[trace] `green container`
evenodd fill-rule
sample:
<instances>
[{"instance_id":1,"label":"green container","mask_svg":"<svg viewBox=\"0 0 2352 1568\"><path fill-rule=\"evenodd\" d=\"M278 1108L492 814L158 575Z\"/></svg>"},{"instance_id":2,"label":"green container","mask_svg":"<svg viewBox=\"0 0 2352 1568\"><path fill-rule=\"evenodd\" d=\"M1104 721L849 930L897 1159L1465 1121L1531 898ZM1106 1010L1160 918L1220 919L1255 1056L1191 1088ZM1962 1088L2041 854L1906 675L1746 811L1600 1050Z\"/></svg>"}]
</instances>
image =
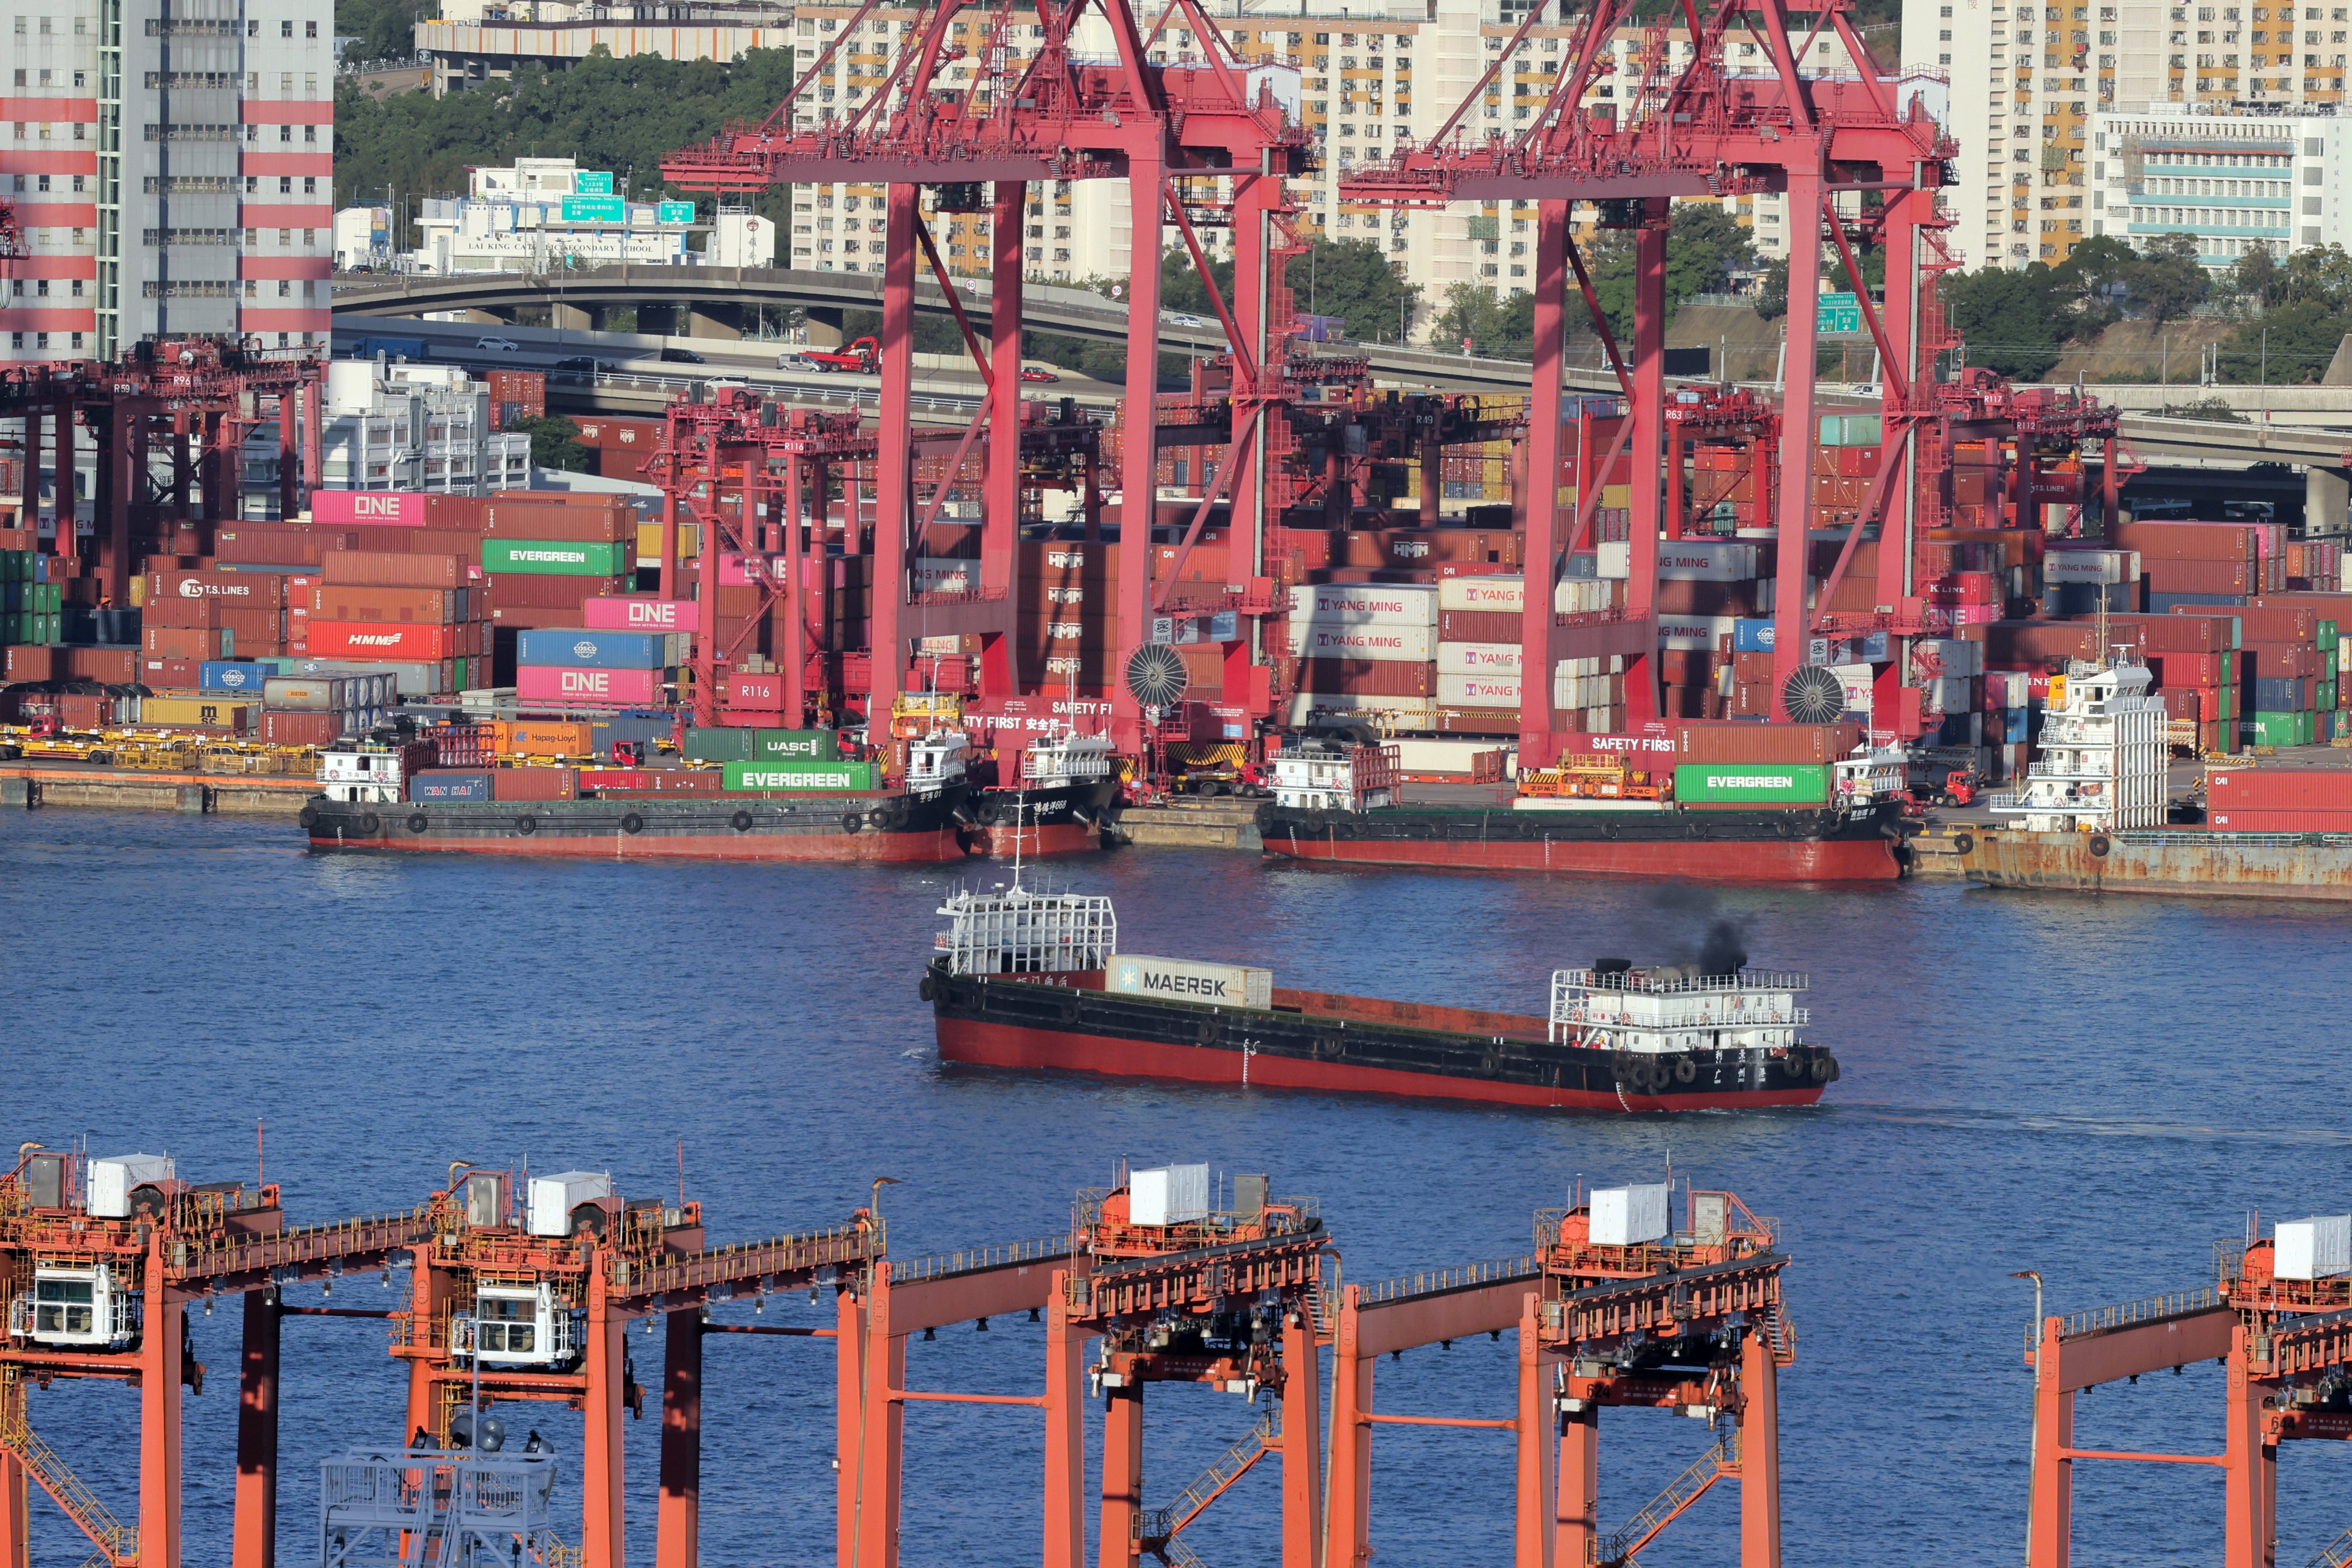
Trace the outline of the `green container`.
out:
<instances>
[{"instance_id":1,"label":"green container","mask_svg":"<svg viewBox=\"0 0 2352 1568\"><path fill-rule=\"evenodd\" d=\"M53 583L31 584L33 603L30 607L37 613L55 615L62 612L62 584Z\"/></svg>"},{"instance_id":2,"label":"green container","mask_svg":"<svg viewBox=\"0 0 2352 1568\"><path fill-rule=\"evenodd\" d=\"M559 541L536 541L485 538L482 542L482 563L486 573L614 577L625 569L634 569L634 543L627 547L630 558L624 559L624 546L613 543Z\"/></svg>"},{"instance_id":3,"label":"green container","mask_svg":"<svg viewBox=\"0 0 2352 1568\"><path fill-rule=\"evenodd\" d=\"M780 758L756 762L729 762L724 768L724 788L732 791L800 790L823 793L873 790L879 787L877 764L867 762L819 761L793 758Z\"/></svg>"},{"instance_id":4,"label":"green container","mask_svg":"<svg viewBox=\"0 0 2352 1568\"><path fill-rule=\"evenodd\" d=\"M751 736L749 749L744 754L746 760L758 762L793 758L829 763L839 755L835 731L762 729L747 732Z\"/></svg>"},{"instance_id":5,"label":"green container","mask_svg":"<svg viewBox=\"0 0 2352 1568\"><path fill-rule=\"evenodd\" d=\"M2239 722L2242 740L2253 744L2278 746L2295 746L2312 744L2312 714L2308 711L2287 712L2254 710L2244 713Z\"/></svg>"},{"instance_id":6,"label":"green container","mask_svg":"<svg viewBox=\"0 0 2352 1568\"><path fill-rule=\"evenodd\" d=\"M37 626L31 641L41 644L55 645L63 643L61 613L47 613L33 617Z\"/></svg>"},{"instance_id":7,"label":"green container","mask_svg":"<svg viewBox=\"0 0 2352 1568\"><path fill-rule=\"evenodd\" d=\"M2332 620L2323 619L2316 623L2315 644L2322 653L2324 659L2334 653L2337 643L2338 632L2337 623Z\"/></svg>"},{"instance_id":8,"label":"green container","mask_svg":"<svg viewBox=\"0 0 2352 1568\"><path fill-rule=\"evenodd\" d=\"M1783 805L1820 805L1828 800L1830 770L1827 764L1729 763L1726 764L1680 764L1675 770L1675 797L1682 802Z\"/></svg>"},{"instance_id":9,"label":"green container","mask_svg":"<svg viewBox=\"0 0 2352 1568\"><path fill-rule=\"evenodd\" d=\"M1835 447L1876 447L1882 445L1882 420L1879 415L1848 414L1822 415L1820 421L1820 446Z\"/></svg>"},{"instance_id":10,"label":"green container","mask_svg":"<svg viewBox=\"0 0 2352 1568\"><path fill-rule=\"evenodd\" d=\"M696 727L685 731L683 754L688 760L735 763L751 760L752 738L758 731L747 729L717 727Z\"/></svg>"}]
</instances>

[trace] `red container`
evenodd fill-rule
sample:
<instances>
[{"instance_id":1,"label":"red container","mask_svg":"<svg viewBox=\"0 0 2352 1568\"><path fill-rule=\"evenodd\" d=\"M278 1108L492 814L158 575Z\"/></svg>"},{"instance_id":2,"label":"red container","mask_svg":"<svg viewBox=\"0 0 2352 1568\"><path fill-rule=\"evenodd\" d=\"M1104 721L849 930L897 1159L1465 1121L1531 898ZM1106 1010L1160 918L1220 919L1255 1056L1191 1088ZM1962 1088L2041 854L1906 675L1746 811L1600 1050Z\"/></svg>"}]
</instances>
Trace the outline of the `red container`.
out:
<instances>
[{"instance_id":1,"label":"red container","mask_svg":"<svg viewBox=\"0 0 2352 1568\"><path fill-rule=\"evenodd\" d=\"M151 598L142 606L141 620L142 628L168 627L192 629L218 627L216 616L221 601L205 598Z\"/></svg>"},{"instance_id":2,"label":"red container","mask_svg":"<svg viewBox=\"0 0 2352 1568\"><path fill-rule=\"evenodd\" d=\"M5 677L8 682L43 681L61 679L65 650L60 647L47 645L20 644L8 646L5 653Z\"/></svg>"},{"instance_id":3,"label":"red container","mask_svg":"<svg viewBox=\"0 0 2352 1568\"><path fill-rule=\"evenodd\" d=\"M78 646L61 648L63 667L53 679L95 681L103 684L130 684L135 682L142 652L138 647L127 646Z\"/></svg>"},{"instance_id":4,"label":"red container","mask_svg":"<svg viewBox=\"0 0 2352 1568\"><path fill-rule=\"evenodd\" d=\"M1339 658L1310 658L1300 661L1298 689L1320 694L1426 697L1434 694L1434 665L1428 663Z\"/></svg>"},{"instance_id":5,"label":"red container","mask_svg":"<svg viewBox=\"0 0 2352 1568\"><path fill-rule=\"evenodd\" d=\"M504 612L516 609L564 609L578 616L581 605L588 599L618 593L618 578L509 573L489 576L486 597L490 619L504 621L510 619ZM577 627L583 624L578 619L547 624Z\"/></svg>"},{"instance_id":6,"label":"red container","mask_svg":"<svg viewBox=\"0 0 2352 1568\"><path fill-rule=\"evenodd\" d=\"M452 588L467 586L473 576L467 561L462 556L339 550L327 552L320 558L320 574L325 584L385 587Z\"/></svg>"},{"instance_id":7,"label":"red container","mask_svg":"<svg viewBox=\"0 0 2352 1568\"><path fill-rule=\"evenodd\" d=\"M517 699L523 703L550 703L566 706L632 706L659 702L662 695L663 671L653 669L588 669L540 666L520 666L516 672Z\"/></svg>"},{"instance_id":8,"label":"red container","mask_svg":"<svg viewBox=\"0 0 2352 1568\"><path fill-rule=\"evenodd\" d=\"M492 797L494 801L541 802L568 801L577 797L577 770L529 766L496 769L492 773Z\"/></svg>"},{"instance_id":9,"label":"red container","mask_svg":"<svg viewBox=\"0 0 2352 1568\"><path fill-rule=\"evenodd\" d=\"M2168 616L2110 616L2110 627L2131 626L2140 631L2142 646L2151 652L2226 652L2237 647L2235 613L2213 614L2182 610ZM2095 637L2092 627L2085 626L2083 629Z\"/></svg>"},{"instance_id":10,"label":"red container","mask_svg":"<svg viewBox=\"0 0 2352 1568\"><path fill-rule=\"evenodd\" d=\"M2207 826L2216 832L2352 834L2352 809L2334 810L2261 810L2210 808Z\"/></svg>"},{"instance_id":11,"label":"red container","mask_svg":"<svg viewBox=\"0 0 2352 1568\"><path fill-rule=\"evenodd\" d=\"M2320 618L2335 618L2311 608L2272 604L2240 607L2236 612L2241 622L2242 644L2267 643L2273 644L2294 643L2310 645L2316 636Z\"/></svg>"},{"instance_id":12,"label":"red container","mask_svg":"<svg viewBox=\"0 0 2352 1568\"><path fill-rule=\"evenodd\" d=\"M1691 720L1677 726L1675 760L1679 763L1828 763L1849 755L1863 740L1863 728L1855 723L1802 724ZM1689 689L1691 699L1700 695L1696 689Z\"/></svg>"},{"instance_id":13,"label":"red container","mask_svg":"<svg viewBox=\"0 0 2352 1568\"><path fill-rule=\"evenodd\" d=\"M2352 769L2279 769L2262 767L2209 771L2206 776L2210 810L2302 811L2352 812Z\"/></svg>"},{"instance_id":14,"label":"red container","mask_svg":"<svg viewBox=\"0 0 2352 1568\"><path fill-rule=\"evenodd\" d=\"M2147 655L2146 659L2160 689L2217 687L2222 679L2223 656L2220 654L2166 653Z\"/></svg>"},{"instance_id":15,"label":"red container","mask_svg":"<svg viewBox=\"0 0 2352 1568\"><path fill-rule=\"evenodd\" d=\"M1440 610L1439 615L1438 641L1443 642L1519 642L1523 634L1523 621L1521 616L1507 612Z\"/></svg>"},{"instance_id":16,"label":"red container","mask_svg":"<svg viewBox=\"0 0 2352 1568\"><path fill-rule=\"evenodd\" d=\"M263 741L275 744L324 746L341 737L348 728L344 713L330 710L310 711L265 710L261 716L260 736Z\"/></svg>"},{"instance_id":17,"label":"red container","mask_svg":"<svg viewBox=\"0 0 2352 1568\"><path fill-rule=\"evenodd\" d=\"M241 524L234 529L222 529L215 532L215 558L223 563L292 566L319 564L322 552L345 547L348 536L339 530Z\"/></svg>"},{"instance_id":18,"label":"red container","mask_svg":"<svg viewBox=\"0 0 2352 1568\"><path fill-rule=\"evenodd\" d=\"M218 627L143 626L143 651L149 655L201 661L226 659L232 657L231 633Z\"/></svg>"},{"instance_id":19,"label":"red container","mask_svg":"<svg viewBox=\"0 0 2352 1568\"><path fill-rule=\"evenodd\" d=\"M145 590L146 605L151 610L170 600L220 601L236 607L281 607L286 602L286 578L283 574L246 571L173 571L148 573Z\"/></svg>"},{"instance_id":20,"label":"red container","mask_svg":"<svg viewBox=\"0 0 2352 1568\"><path fill-rule=\"evenodd\" d=\"M601 506L494 501L488 510L484 536L583 542L618 543L635 540L635 510L625 504Z\"/></svg>"},{"instance_id":21,"label":"red container","mask_svg":"<svg viewBox=\"0 0 2352 1568\"><path fill-rule=\"evenodd\" d=\"M336 584L310 590L308 614L324 621L442 625L467 619L471 590L460 589L375 588Z\"/></svg>"},{"instance_id":22,"label":"red container","mask_svg":"<svg viewBox=\"0 0 2352 1568\"><path fill-rule=\"evenodd\" d=\"M582 769L578 773L578 788L583 791L625 790L640 791L651 788L652 773L648 770L624 768Z\"/></svg>"},{"instance_id":23,"label":"red container","mask_svg":"<svg viewBox=\"0 0 2352 1568\"><path fill-rule=\"evenodd\" d=\"M2248 561L2147 560L2143 558L2143 577L2151 593L2239 595L2259 591L2258 563Z\"/></svg>"},{"instance_id":24,"label":"red container","mask_svg":"<svg viewBox=\"0 0 2352 1568\"><path fill-rule=\"evenodd\" d=\"M307 650L313 658L360 658L395 662L427 662L472 655L476 649L469 627L444 625L331 621L314 616L310 620L306 638Z\"/></svg>"},{"instance_id":25,"label":"red container","mask_svg":"<svg viewBox=\"0 0 2352 1568\"><path fill-rule=\"evenodd\" d=\"M283 607L236 607L226 601L220 601L215 611L215 624L231 634L231 649L234 656L241 657L281 647L286 637L287 616Z\"/></svg>"},{"instance_id":26,"label":"red container","mask_svg":"<svg viewBox=\"0 0 2352 1568\"><path fill-rule=\"evenodd\" d=\"M2245 525L2189 521L2181 522L2136 522L2119 525L2110 531L2114 547L2140 552L2145 570L2155 561L2209 561L2252 563L2258 559L2258 545L2252 531Z\"/></svg>"},{"instance_id":27,"label":"red container","mask_svg":"<svg viewBox=\"0 0 2352 1568\"><path fill-rule=\"evenodd\" d=\"M200 689L201 664L194 659L142 656L138 681L154 690L192 690Z\"/></svg>"}]
</instances>

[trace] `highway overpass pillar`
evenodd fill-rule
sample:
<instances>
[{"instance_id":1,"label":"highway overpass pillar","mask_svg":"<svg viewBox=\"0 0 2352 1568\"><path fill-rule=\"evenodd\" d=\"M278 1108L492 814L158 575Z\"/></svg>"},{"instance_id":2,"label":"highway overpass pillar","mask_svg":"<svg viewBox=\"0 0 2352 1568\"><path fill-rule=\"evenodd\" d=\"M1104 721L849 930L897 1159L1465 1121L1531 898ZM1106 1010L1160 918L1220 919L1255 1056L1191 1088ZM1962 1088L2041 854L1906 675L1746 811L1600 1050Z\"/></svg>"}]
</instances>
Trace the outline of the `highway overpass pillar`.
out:
<instances>
[{"instance_id":1,"label":"highway overpass pillar","mask_svg":"<svg viewBox=\"0 0 2352 1568\"><path fill-rule=\"evenodd\" d=\"M557 302L551 307L551 327L559 331L580 332L603 331L604 311L602 307L591 305L578 305Z\"/></svg>"},{"instance_id":2,"label":"highway overpass pillar","mask_svg":"<svg viewBox=\"0 0 2352 1568\"><path fill-rule=\"evenodd\" d=\"M812 307L805 309L807 340L810 346L823 348L837 348L843 343L845 333L845 313L842 307Z\"/></svg>"},{"instance_id":3,"label":"highway overpass pillar","mask_svg":"<svg viewBox=\"0 0 2352 1568\"><path fill-rule=\"evenodd\" d=\"M2352 531L2352 470L2312 466L2305 468L2305 527L2306 534L2341 535Z\"/></svg>"},{"instance_id":4,"label":"highway overpass pillar","mask_svg":"<svg viewBox=\"0 0 2352 1568\"><path fill-rule=\"evenodd\" d=\"M688 328L686 335L699 339L737 340L743 336L744 311L740 305L719 302L703 302L686 307Z\"/></svg>"}]
</instances>

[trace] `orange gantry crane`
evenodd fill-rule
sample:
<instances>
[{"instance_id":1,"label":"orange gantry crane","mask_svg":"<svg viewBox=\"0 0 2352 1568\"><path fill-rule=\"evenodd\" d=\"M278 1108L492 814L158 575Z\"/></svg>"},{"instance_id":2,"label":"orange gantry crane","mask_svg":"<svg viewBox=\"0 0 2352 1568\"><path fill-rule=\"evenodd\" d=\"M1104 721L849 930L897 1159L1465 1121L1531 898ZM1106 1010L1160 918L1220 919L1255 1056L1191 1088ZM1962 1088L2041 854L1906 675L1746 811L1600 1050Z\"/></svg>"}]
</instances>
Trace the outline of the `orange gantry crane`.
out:
<instances>
[{"instance_id":1,"label":"orange gantry crane","mask_svg":"<svg viewBox=\"0 0 2352 1568\"><path fill-rule=\"evenodd\" d=\"M1339 1293L1335 1334L1331 1513L1327 1568L1363 1568L1371 1559L1371 1434L1378 1424L1497 1429L1514 1433L1516 1462L1515 1568L1628 1563L1721 1479L1741 1483L1741 1568L1778 1568L1780 1559L1777 1379L1794 1360L1794 1335L1782 1298L1775 1227L1726 1192L1685 1192L1684 1225L1670 1225L1670 1184L1599 1190L1570 1208L1537 1215L1535 1252L1521 1258L1425 1273L1375 1286L1349 1285ZM1380 1354L1509 1329L1517 1334L1517 1398L1510 1418L1438 1417L1375 1411L1371 1372ZM1729 1430L1626 1525L1605 1534L1598 1528L1599 1413L1605 1406L1664 1409Z\"/></svg>"},{"instance_id":2,"label":"orange gantry crane","mask_svg":"<svg viewBox=\"0 0 2352 1568\"><path fill-rule=\"evenodd\" d=\"M2034 1380L2028 1568L2065 1568L2071 1560L2074 1471L2079 1460L2163 1463L2223 1471L2221 1563L2228 1568L2268 1568L2276 1559L2278 1444L2290 1440L2352 1440L2352 1215L2332 1215L2279 1223L2271 1237L2216 1243L2214 1285L2078 1313L2042 1317L2025 1349ZM2189 1454L2078 1447L2074 1434L2076 1395L2100 1385L2209 1361L2225 1368L2222 1451ZM2326 1564L2352 1562L2352 1531L2320 1554Z\"/></svg>"},{"instance_id":3,"label":"orange gantry crane","mask_svg":"<svg viewBox=\"0 0 2352 1568\"><path fill-rule=\"evenodd\" d=\"M194 1358L185 1315L188 1303L240 1296L244 1303L235 1515L236 1568L270 1568L276 1531L280 1301L284 1285L383 1270L398 1252L429 1234L423 1211L289 1227L275 1184L187 1184L165 1155L90 1159L80 1152L25 1145L0 1184L0 1295L8 1315L0 1351L0 1566L18 1568L27 1561L28 1483L37 1485L93 1542L106 1568L175 1568L179 1562L183 1389L202 1393L205 1368ZM121 1382L141 1396L137 1516L120 1521L31 1426L29 1389L91 1380Z\"/></svg>"}]
</instances>

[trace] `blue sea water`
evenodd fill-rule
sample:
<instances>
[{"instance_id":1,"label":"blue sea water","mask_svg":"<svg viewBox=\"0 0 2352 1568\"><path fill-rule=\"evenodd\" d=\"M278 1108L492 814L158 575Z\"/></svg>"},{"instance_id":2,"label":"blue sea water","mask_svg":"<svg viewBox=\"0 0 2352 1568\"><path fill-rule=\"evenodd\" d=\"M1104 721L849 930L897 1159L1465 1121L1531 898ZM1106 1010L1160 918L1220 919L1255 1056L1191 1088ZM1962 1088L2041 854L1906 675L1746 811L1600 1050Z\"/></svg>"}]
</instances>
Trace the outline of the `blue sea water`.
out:
<instances>
[{"instance_id":1,"label":"blue sea water","mask_svg":"<svg viewBox=\"0 0 2352 1568\"><path fill-rule=\"evenodd\" d=\"M1756 962L1811 971L1815 1030L1846 1068L1818 1110L1617 1120L941 1070L915 981L954 871L316 856L283 824L57 810L0 816L0 925L8 985L0 1044L0 1139L169 1152L190 1181L254 1176L257 1121L294 1222L411 1206L442 1184L451 1160L611 1170L624 1195L675 1195L682 1179L720 1242L841 1220L880 1177L898 1256L1062 1231L1076 1190L1107 1184L1117 1163L1204 1160L1318 1198L1349 1280L1525 1252L1534 1209L1560 1205L1572 1184L1686 1175L1785 1222L1800 1360L1782 1378L1786 1561L2011 1563L2023 1549L2032 1291L2011 1270L2041 1269L2057 1311L2210 1282L2214 1239L2348 1204L2340 914L2316 907L1987 893L1932 883L1850 890L1681 889L1473 876L1318 871L1210 852L1143 852L1052 865L1051 877L1113 895L1131 948L1272 965L1280 984L1539 1011L1549 969L1604 953L1675 957L1715 920L1736 921ZM831 1352L822 1341L721 1336L707 1342L703 1551L713 1564L824 1564L832 1559ZM1033 1410L929 1405L908 1415L904 1561L1006 1567L1036 1560L1042 1442ZM314 1560L318 1461L400 1438L403 1378L373 1321L308 1317L286 1324L280 1560ZM1372 1540L1384 1565L1503 1561L1509 1552L1511 1458L1502 1433L1385 1426L1375 1440ZM2219 1557L2218 1471L2084 1464L2075 1491L2077 1563L2204 1565ZM208 1392L186 1403L185 1562L226 1563L233 1480L237 1314L192 1318ZM2221 1373L2211 1366L2086 1396L2076 1426L2084 1446L2215 1452L2221 1443ZM34 1391L34 1426L126 1519L135 1509L136 1395L94 1382ZM1405 1414L1507 1416L1513 1373L1509 1340L1415 1352L1377 1372L1379 1407ZM1001 1321L909 1346L911 1387L1027 1394L1041 1385L1042 1329ZM1146 1498L1169 1499L1258 1415L1232 1395L1155 1388L1147 1410ZM1706 1447L1700 1423L1613 1410L1602 1416L1602 1521L1627 1517ZM2297 1563L2352 1521L2352 1454L2310 1443L2282 1457L2280 1560ZM1277 1485L1269 1465L1217 1504L1186 1539L1217 1568L1273 1554ZM649 1414L626 1430L631 1556L651 1557L660 1336L629 1336ZM1734 1560L1737 1499L1722 1487L1643 1556L1654 1568ZM79 1562L89 1551L47 1501L36 1501L35 1562ZM579 1416L541 1406L505 1415L577 1453ZM391 1305L399 1289L347 1279L331 1304ZM829 1321L798 1298L761 1321Z\"/></svg>"}]
</instances>

